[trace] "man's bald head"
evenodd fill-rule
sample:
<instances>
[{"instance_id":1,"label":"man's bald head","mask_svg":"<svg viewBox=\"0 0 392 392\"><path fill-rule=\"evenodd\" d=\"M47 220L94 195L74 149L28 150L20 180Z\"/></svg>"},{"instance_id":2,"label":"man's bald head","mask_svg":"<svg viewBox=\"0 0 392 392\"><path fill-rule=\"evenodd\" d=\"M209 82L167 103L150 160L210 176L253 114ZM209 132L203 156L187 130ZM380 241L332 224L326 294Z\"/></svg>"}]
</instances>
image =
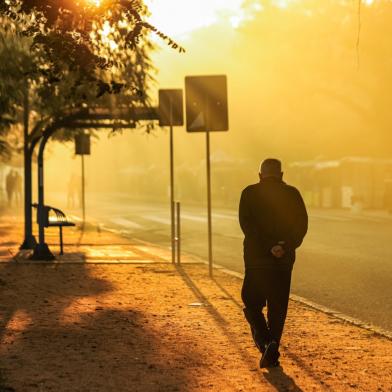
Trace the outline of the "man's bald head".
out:
<instances>
[{"instance_id":1,"label":"man's bald head","mask_svg":"<svg viewBox=\"0 0 392 392\"><path fill-rule=\"evenodd\" d=\"M260 178L274 177L275 178L281 179L283 175L281 161L277 159L272 158L268 158L261 162L260 166L259 173Z\"/></svg>"}]
</instances>

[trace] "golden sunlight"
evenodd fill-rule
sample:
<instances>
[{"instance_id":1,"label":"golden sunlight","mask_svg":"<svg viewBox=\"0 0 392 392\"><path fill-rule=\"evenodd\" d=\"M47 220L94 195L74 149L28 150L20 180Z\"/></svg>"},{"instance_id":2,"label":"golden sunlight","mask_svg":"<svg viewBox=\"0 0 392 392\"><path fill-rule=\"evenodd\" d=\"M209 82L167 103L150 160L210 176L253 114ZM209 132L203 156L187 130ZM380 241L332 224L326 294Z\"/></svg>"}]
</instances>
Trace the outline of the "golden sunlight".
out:
<instances>
[{"instance_id":1,"label":"golden sunlight","mask_svg":"<svg viewBox=\"0 0 392 392\"><path fill-rule=\"evenodd\" d=\"M99 7L101 4L101 0L88 0L88 1L97 7Z\"/></svg>"},{"instance_id":2,"label":"golden sunlight","mask_svg":"<svg viewBox=\"0 0 392 392\"><path fill-rule=\"evenodd\" d=\"M166 33L174 37L182 35L203 27L206 27L216 22L220 16L227 17L234 29L238 26L244 17L244 13L242 6L245 0L201 0L193 2L178 0L145 0L151 12L150 22L157 27Z\"/></svg>"},{"instance_id":3,"label":"golden sunlight","mask_svg":"<svg viewBox=\"0 0 392 392\"><path fill-rule=\"evenodd\" d=\"M113 37L114 28L111 26L109 21L105 20L102 25L100 29L95 25L94 24L95 28L90 34L90 35L94 42L98 42L99 41L104 44L104 46L112 51L118 49L118 45L115 41Z\"/></svg>"}]
</instances>

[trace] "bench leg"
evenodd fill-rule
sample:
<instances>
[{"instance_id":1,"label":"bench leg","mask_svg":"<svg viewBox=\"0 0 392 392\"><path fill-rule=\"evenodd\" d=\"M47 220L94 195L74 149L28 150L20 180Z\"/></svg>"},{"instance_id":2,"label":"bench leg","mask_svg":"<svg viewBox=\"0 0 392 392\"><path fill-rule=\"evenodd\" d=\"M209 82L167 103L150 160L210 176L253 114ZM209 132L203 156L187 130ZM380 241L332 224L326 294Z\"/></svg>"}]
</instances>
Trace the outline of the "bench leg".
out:
<instances>
[{"instance_id":1,"label":"bench leg","mask_svg":"<svg viewBox=\"0 0 392 392\"><path fill-rule=\"evenodd\" d=\"M62 226L59 226L60 236L60 255L61 255L65 254L63 252L63 237Z\"/></svg>"}]
</instances>

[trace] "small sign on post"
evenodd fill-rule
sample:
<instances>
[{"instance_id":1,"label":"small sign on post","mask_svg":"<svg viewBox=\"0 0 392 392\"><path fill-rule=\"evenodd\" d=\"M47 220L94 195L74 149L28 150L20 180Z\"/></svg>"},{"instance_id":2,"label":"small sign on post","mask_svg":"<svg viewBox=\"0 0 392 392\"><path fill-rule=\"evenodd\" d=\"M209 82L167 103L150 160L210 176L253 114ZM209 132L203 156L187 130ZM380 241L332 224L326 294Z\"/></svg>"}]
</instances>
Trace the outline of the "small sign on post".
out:
<instances>
[{"instance_id":1,"label":"small sign on post","mask_svg":"<svg viewBox=\"0 0 392 392\"><path fill-rule=\"evenodd\" d=\"M173 131L173 126L181 126L184 124L183 103L183 93L182 89L159 89L159 126L169 126L170 132L170 137L169 141L170 145L170 198L171 220L171 240L172 262L174 265L175 261L176 240L175 237L175 216L174 193L174 154Z\"/></svg>"},{"instance_id":2,"label":"small sign on post","mask_svg":"<svg viewBox=\"0 0 392 392\"><path fill-rule=\"evenodd\" d=\"M183 103L183 89L159 89L159 126L181 126L184 124Z\"/></svg>"},{"instance_id":3,"label":"small sign on post","mask_svg":"<svg viewBox=\"0 0 392 392\"><path fill-rule=\"evenodd\" d=\"M82 223L84 229L85 222L86 218L85 189L85 174L84 155L90 155L91 151L90 135L83 133L75 136L75 154L81 156L81 163L82 181L81 185L82 189L82 198L81 202L82 206Z\"/></svg>"},{"instance_id":4,"label":"small sign on post","mask_svg":"<svg viewBox=\"0 0 392 392\"><path fill-rule=\"evenodd\" d=\"M91 151L90 144L90 135L88 134L79 134L75 136L75 154L78 155L90 155Z\"/></svg>"}]
</instances>

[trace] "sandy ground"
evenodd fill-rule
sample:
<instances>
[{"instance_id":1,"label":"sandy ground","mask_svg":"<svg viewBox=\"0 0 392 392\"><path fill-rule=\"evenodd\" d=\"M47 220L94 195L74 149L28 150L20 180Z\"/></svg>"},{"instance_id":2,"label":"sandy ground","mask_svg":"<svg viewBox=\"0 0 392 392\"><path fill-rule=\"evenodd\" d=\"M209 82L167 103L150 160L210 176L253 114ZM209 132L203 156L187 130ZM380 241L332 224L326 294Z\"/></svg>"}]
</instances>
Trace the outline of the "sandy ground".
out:
<instances>
[{"instance_id":1,"label":"sandy ground","mask_svg":"<svg viewBox=\"0 0 392 392\"><path fill-rule=\"evenodd\" d=\"M216 270L214 279L209 279L205 265L189 264L178 267L163 262L169 251L124 239L113 234L91 231L82 238L77 230L68 230L65 239L76 244L79 239L79 248L67 247L69 254L61 258L65 263L54 264L24 263L22 259L7 262L20 241L20 227L17 222L2 219L0 226L0 287L1 293L0 316L0 391L147 391L392 391L392 342L365 330L355 327L295 302L291 302L283 341L281 368L266 370L258 369L259 358L242 315L240 296L241 280ZM55 231L49 241L57 241ZM141 264L142 259L155 263Z\"/></svg>"}]
</instances>

